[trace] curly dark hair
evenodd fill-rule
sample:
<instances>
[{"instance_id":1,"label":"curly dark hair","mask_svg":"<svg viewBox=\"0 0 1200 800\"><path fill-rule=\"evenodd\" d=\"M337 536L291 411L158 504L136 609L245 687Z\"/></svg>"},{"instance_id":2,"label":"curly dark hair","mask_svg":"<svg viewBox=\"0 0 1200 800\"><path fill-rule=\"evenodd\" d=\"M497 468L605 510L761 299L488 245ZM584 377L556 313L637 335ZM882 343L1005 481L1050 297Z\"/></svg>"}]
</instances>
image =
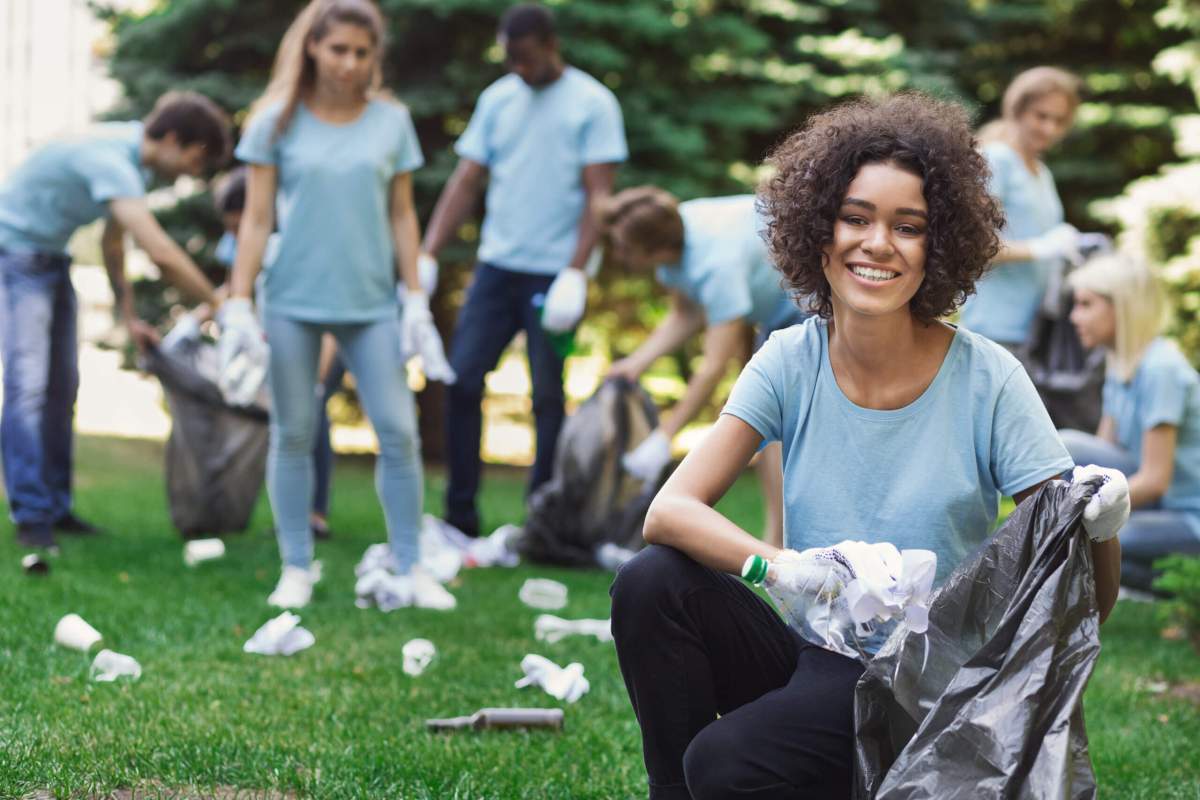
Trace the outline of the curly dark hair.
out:
<instances>
[{"instance_id":1,"label":"curly dark hair","mask_svg":"<svg viewBox=\"0 0 1200 800\"><path fill-rule=\"evenodd\" d=\"M988 192L989 169L973 138L969 115L960 105L917 93L905 93L878 99L857 99L813 116L802 129L788 137L766 160L775 172L759 188L758 205L766 220L765 237L775 263L796 297L807 297L812 311L827 319L832 316L831 288L824 274L824 247L833 241L835 220L849 185L864 164L890 162L922 178L928 216L924 281L910 302L910 311L919 320L931 321L949 314L967 298L1001 246L998 231L1005 222L1001 206Z\"/></svg>"}]
</instances>

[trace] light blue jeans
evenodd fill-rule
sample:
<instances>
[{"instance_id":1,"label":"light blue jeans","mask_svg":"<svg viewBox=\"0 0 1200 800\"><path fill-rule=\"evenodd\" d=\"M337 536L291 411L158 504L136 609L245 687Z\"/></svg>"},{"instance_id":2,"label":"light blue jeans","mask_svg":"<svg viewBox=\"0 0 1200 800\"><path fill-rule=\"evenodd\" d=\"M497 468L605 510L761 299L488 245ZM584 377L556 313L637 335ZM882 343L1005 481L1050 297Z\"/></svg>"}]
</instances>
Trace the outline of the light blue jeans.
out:
<instances>
[{"instance_id":1,"label":"light blue jeans","mask_svg":"<svg viewBox=\"0 0 1200 800\"><path fill-rule=\"evenodd\" d=\"M1153 561L1171 554L1200 555L1200 539L1194 531L1188 516L1181 511L1148 507L1132 511L1129 520L1119 533L1122 552L1121 584L1149 592L1156 574L1152 567ZM1129 476L1138 470L1138 461L1132 454L1120 447L1092 434L1069 429L1059 431L1059 435L1077 465L1091 464L1120 470Z\"/></svg>"},{"instance_id":2,"label":"light blue jeans","mask_svg":"<svg viewBox=\"0 0 1200 800\"><path fill-rule=\"evenodd\" d=\"M338 341L340 355L355 380L360 401L379 441L380 455L376 463L375 487L384 511L390 547L401 571L408 571L418 558L418 538L423 502L422 471L413 397L408 387L395 318L360 324L335 324L303 322L267 312L263 320L270 351L268 379L273 400L267 473L267 483L283 564L307 568L313 558L313 540L309 519L313 489L313 448L319 399L315 387L322 332L332 333Z\"/></svg>"}]
</instances>

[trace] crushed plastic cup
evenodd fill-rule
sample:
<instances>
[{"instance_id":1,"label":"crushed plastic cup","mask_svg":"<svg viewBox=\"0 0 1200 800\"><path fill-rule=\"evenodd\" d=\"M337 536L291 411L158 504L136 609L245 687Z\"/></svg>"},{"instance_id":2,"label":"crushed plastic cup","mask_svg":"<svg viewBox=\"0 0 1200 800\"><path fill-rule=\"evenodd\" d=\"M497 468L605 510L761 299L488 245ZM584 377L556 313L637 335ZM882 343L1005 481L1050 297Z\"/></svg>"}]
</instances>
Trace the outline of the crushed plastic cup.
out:
<instances>
[{"instance_id":1,"label":"crushed plastic cup","mask_svg":"<svg viewBox=\"0 0 1200 800\"><path fill-rule=\"evenodd\" d=\"M436 649L431 641L421 638L409 640L402 648L403 664L403 671L410 676L418 676L422 674L436 655Z\"/></svg>"},{"instance_id":2,"label":"crushed plastic cup","mask_svg":"<svg viewBox=\"0 0 1200 800\"><path fill-rule=\"evenodd\" d=\"M568 590L564 584L550 579L536 578L526 579L519 592L519 599L528 606L544 610L559 610L567 606Z\"/></svg>"},{"instance_id":3,"label":"crushed plastic cup","mask_svg":"<svg viewBox=\"0 0 1200 800\"><path fill-rule=\"evenodd\" d=\"M556 699L572 704L589 691L590 683L584 676L584 666L578 662L572 662L564 668L544 657L536 654L527 654L521 661L521 666L524 676L515 682L514 687L538 686Z\"/></svg>"},{"instance_id":4,"label":"crushed plastic cup","mask_svg":"<svg viewBox=\"0 0 1200 800\"><path fill-rule=\"evenodd\" d=\"M129 677L133 680L138 680L143 672L141 666L133 657L115 652L108 649L102 649L96 656L90 668L89 675L92 680L99 682L112 682L121 677Z\"/></svg>"},{"instance_id":5,"label":"crushed plastic cup","mask_svg":"<svg viewBox=\"0 0 1200 800\"><path fill-rule=\"evenodd\" d=\"M193 567L202 562L222 558L225 554L225 546L223 540L215 538L193 540L186 543L183 556L185 564L189 567Z\"/></svg>"},{"instance_id":6,"label":"crushed plastic cup","mask_svg":"<svg viewBox=\"0 0 1200 800\"><path fill-rule=\"evenodd\" d=\"M292 612L285 611L276 617L263 624L243 646L244 652L265 655L279 655L288 656L312 646L315 642L315 636L305 628L299 626L300 617Z\"/></svg>"},{"instance_id":7,"label":"crushed plastic cup","mask_svg":"<svg viewBox=\"0 0 1200 800\"><path fill-rule=\"evenodd\" d=\"M86 652L102 639L102 635L82 618L78 614L70 613L60 619L55 628L54 637L55 642L61 646Z\"/></svg>"},{"instance_id":8,"label":"crushed plastic cup","mask_svg":"<svg viewBox=\"0 0 1200 800\"><path fill-rule=\"evenodd\" d=\"M610 642L614 640L611 631L611 621L607 619L588 619L568 620L549 614L540 614L535 621L535 638L539 641L544 641L552 644L557 642L569 635L587 635L594 636L599 642Z\"/></svg>"}]
</instances>

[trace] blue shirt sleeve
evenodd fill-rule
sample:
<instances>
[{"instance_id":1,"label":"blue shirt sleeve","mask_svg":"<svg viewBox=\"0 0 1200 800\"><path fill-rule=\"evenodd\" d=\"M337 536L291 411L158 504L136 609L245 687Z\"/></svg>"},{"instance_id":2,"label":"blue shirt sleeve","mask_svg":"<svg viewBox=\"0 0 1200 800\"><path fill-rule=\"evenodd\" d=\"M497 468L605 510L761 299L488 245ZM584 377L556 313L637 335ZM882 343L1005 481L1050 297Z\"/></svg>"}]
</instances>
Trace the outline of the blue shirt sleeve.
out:
<instances>
[{"instance_id":1,"label":"blue shirt sleeve","mask_svg":"<svg viewBox=\"0 0 1200 800\"><path fill-rule=\"evenodd\" d=\"M1003 494L1010 496L1064 472L1072 467L1073 462L1024 368L1017 366L1012 371L999 392L992 421L991 451L990 464L995 484Z\"/></svg>"},{"instance_id":2,"label":"blue shirt sleeve","mask_svg":"<svg viewBox=\"0 0 1200 800\"><path fill-rule=\"evenodd\" d=\"M1159 425L1165 424L1180 427L1184 419L1187 406L1187 383L1172 364L1146 364L1144 378L1139 382L1138 425L1142 431L1147 431Z\"/></svg>"},{"instance_id":3,"label":"blue shirt sleeve","mask_svg":"<svg viewBox=\"0 0 1200 800\"><path fill-rule=\"evenodd\" d=\"M583 132L582 153L584 164L593 164L623 162L628 158L628 152L621 111L617 101L612 94L604 94L599 98Z\"/></svg>"},{"instance_id":4,"label":"blue shirt sleeve","mask_svg":"<svg viewBox=\"0 0 1200 800\"><path fill-rule=\"evenodd\" d=\"M397 122L398 130L398 145L394 167L395 174L412 172L424 165L423 156L410 112L407 108L399 105Z\"/></svg>"},{"instance_id":5,"label":"blue shirt sleeve","mask_svg":"<svg viewBox=\"0 0 1200 800\"><path fill-rule=\"evenodd\" d=\"M737 380L722 413L732 415L746 422L763 437L764 443L781 440L785 399L783 392L781 349L781 340L774 333L751 359Z\"/></svg>"},{"instance_id":6,"label":"blue shirt sleeve","mask_svg":"<svg viewBox=\"0 0 1200 800\"><path fill-rule=\"evenodd\" d=\"M459 156L489 167L492 162L493 151L489 141L491 129L491 118L494 105L494 93L486 89L480 96L466 129L455 144L455 151Z\"/></svg>"},{"instance_id":7,"label":"blue shirt sleeve","mask_svg":"<svg viewBox=\"0 0 1200 800\"><path fill-rule=\"evenodd\" d=\"M251 119L242 135L235 152L236 157L245 163L265 165L277 165L278 156L274 134L274 129L278 114L276 110L269 110Z\"/></svg>"},{"instance_id":8,"label":"blue shirt sleeve","mask_svg":"<svg viewBox=\"0 0 1200 800\"><path fill-rule=\"evenodd\" d=\"M104 203L110 200L120 198L137 198L145 196L146 192L144 180L132 162L119 156L116 152L109 150L98 150L87 154L77 162L77 170L86 182L91 199L96 203Z\"/></svg>"}]
</instances>

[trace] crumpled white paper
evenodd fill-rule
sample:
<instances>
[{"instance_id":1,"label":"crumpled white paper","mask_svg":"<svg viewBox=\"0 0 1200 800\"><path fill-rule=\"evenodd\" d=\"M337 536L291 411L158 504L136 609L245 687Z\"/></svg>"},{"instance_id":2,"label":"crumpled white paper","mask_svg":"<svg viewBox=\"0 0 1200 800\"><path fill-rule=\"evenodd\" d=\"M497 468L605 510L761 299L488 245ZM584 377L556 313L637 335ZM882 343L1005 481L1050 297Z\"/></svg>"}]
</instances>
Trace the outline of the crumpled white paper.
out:
<instances>
[{"instance_id":1,"label":"crumpled white paper","mask_svg":"<svg viewBox=\"0 0 1200 800\"><path fill-rule=\"evenodd\" d=\"M312 646L315 642L315 636L307 629L299 626L300 617L289 611L284 612L263 624L243 646L244 652L266 655L279 655L288 656Z\"/></svg>"},{"instance_id":2,"label":"crumpled white paper","mask_svg":"<svg viewBox=\"0 0 1200 800\"><path fill-rule=\"evenodd\" d=\"M423 638L417 638L406 642L402 648L403 666L403 671L410 676L419 676L424 672L436 655L436 649L432 642Z\"/></svg>"},{"instance_id":3,"label":"crumpled white paper","mask_svg":"<svg viewBox=\"0 0 1200 800\"><path fill-rule=\"evenodd\" d=\"M549 614L541 614L534 620L535 636L537 640L553 644L570 635L590 635L602 642L609 642L613 640L610 619L588 619L568 620Z\"/></svg>"},{"instance_id":4,"label":"crumpled white paper","mask_svg":"<svg viewBox=\"0 0 1200 800\"><path fill-rule=\"evenodd\" d=\"M573 703L589 691L591 685L584 676L584 666L578 662L573 662L564 667L560 667L545 657L535 654L528 654L521 660L521 667L525 675L514 684L517 689L532 685L538 686L555 698L568 703Z\"/></svg>"},{"instance_id":5,"label":"crumpled white paper","mask_svg":"<svg viewBox=\"0 0 1200 800\"><path fill-rule=\"evenodd\" d=\"M142 668L136 660L130 656L118 653L108 649L102 649L95 657L89 671L89 677L93 680L99 682L112 682L121 677L129 677L133 680L138 680L142 673Z\"/></svg>"}]
</instances>

